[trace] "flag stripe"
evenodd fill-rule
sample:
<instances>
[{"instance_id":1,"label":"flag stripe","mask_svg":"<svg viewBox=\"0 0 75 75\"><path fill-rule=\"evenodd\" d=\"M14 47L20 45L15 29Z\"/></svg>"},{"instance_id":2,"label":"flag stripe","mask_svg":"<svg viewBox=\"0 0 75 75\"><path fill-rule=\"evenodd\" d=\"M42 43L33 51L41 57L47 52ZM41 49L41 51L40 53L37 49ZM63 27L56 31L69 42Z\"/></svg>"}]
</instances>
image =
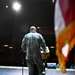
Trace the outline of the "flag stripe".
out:
<instances>
[{"instance_id":1,"label":"flag stripe","mask_svg":"<svg viewBox=\"0 0 75 75\"><path fill-rule=\"evenodd\" d=\"M55 32L56 38L58 36L61 31L65 28L65 24L61 11L59 4L59 0L57 0L55 10L55 17L54 21L55 25L54 23L55 27Z\"/></svg>"},{"instance_id":2,"label":"flag stripe","mask_svg":"<svg viewBox=\"0 0 75 75\"><path fill-rule=\"evenodd\" d=\"M60 7L62 12L63 18L64 16L65 22L66 24L64 25L67 25L73 21L75 20L75 0L59 0Z\"/></svg>"}]
</instances>

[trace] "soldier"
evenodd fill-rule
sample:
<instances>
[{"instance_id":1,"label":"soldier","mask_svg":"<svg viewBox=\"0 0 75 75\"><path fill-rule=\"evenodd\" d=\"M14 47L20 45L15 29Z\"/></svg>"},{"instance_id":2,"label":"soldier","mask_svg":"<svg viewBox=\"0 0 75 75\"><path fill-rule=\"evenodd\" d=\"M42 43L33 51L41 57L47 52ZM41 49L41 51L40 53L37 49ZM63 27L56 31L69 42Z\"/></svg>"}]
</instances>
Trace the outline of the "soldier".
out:
<instances>
[{"instance_id":1,"label":"soldier","mask_svg":"<svg viewBox=\"0 0 75 75\"><path fill-rule=\"evenodd\" d=\"M43 69L44 68L42 59L40 49L41 47L43 51L46 52L46 44L44 39L42 35L36 32L36 27L35 26L31 26L30 29L30 33L26 34L23 39L22 42L21 49L22 47L23 52L26 52L26 57L27 65L29 68L29 75L34 75L34 65L35 63L38 68L38 75L42 75Z\"/></svg>"}]
</instances>

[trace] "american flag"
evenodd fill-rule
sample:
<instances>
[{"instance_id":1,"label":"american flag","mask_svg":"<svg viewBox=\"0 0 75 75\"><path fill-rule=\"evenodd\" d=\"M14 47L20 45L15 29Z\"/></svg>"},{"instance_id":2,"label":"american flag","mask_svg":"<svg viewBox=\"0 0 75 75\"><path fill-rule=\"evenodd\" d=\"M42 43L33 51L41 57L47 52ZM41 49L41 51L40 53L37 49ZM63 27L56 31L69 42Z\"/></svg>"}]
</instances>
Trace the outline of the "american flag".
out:
<instances>
[{"instance_id":1,"label":"american flag","mask_svg":"<svg viewBox=\"0 0 75 75\"><path fill-rule=\"evenodd\" d=\"M66 58L67 61L67 59L69 50L71 50L75 44L75 0L58 0L56 1L55 10L55 17L54 21L55 25L54 23L55 29L54 27L55 30L56 42L57 40L56 45L58 41L59 45L58 43L59 46L59 48L60 46L63 53Z\"/></svg>"}]
</instances>

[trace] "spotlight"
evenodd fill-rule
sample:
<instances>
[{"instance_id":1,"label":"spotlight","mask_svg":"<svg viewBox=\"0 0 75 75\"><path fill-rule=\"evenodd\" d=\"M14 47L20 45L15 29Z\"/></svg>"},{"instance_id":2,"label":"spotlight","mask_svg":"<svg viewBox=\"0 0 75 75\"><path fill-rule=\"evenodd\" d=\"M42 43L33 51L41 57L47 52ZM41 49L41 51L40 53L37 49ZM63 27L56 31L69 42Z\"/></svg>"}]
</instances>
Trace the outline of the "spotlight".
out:
<instances>
[{"instance_id":1,"label":"spotlight","mask_svg":"<svg viewBox=\"0 0 75 75\"><path fill-rule=\"evenodd\" d=\"M21 7L21 4L17 2L14 2L13 5L13 9L17 11L19 11Z\"/></svg>"},{"instance_id":2,"label":"spotlight","mask_svg":"<svg viewBox=\"0 0 75 75\"><path fill-rule=\"evenodd\" d=\"M8 8L8 5L6 5L6 8Z\"/></svg>"},{"instance_id":3,"label":"spotlight","mask_svg":"<svg viewBox=\"0 0 75 75\"><path fill-rule=\"evenodd\" d=\"M55 0L52 0L52 2L55 2Z\"/></svg>"},{"instance_id":4,"label":"spotlight","mask_svg":"<svg viewBox=\"0 0 75 75\"><path fill-rule=\"evenodd\" d=\"M8 47L8 45L4 45L4 47Z\"/></svg>"},{"instance_id":5,"label":"spotlight","mask_svg":"<svg viewBox=\"0 0 75 75\"><path fill-rule=\"evenodd\" d=\"M11 49L13 49L13 47L8 47Z\"/></svg>"},{"instance_id":6,"label":"spotlight","mask_svg":"<svg viewBox=\"0 0 75 75\"><path fill-rule=\"evenodd\" d=\"M50 46L50 48L56 48L54 46Z\"/></svg>"}]
</instances>

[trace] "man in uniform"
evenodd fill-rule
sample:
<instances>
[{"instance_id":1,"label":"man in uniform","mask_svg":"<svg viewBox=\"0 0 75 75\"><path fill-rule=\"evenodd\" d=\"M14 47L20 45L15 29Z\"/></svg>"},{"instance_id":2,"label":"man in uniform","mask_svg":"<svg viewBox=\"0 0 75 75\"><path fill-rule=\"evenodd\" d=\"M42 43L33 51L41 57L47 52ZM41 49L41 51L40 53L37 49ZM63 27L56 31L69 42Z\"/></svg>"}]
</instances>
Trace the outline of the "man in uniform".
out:
<instances>
[{"instance_id":1,"label":"man in uniform","mask_svg":"<svg viewBox=\"0 0 75 75\"><path fill-rule=\"evenodd\" d=\"M23 52L26 52L26 55L27 65L29 68L29 75L34 75L34 65L35 63L38 68L38 75L42 75L43 69L44 68L42 59L41 54L40 48L42 48L43 51L46 52L46 44L44 39L42 35L36 32L36 27L35 26L31 26L30 29L30 33L26 34L23 39L22 42L21 49L22 47Z\"/></svg>"}]
</instances>

